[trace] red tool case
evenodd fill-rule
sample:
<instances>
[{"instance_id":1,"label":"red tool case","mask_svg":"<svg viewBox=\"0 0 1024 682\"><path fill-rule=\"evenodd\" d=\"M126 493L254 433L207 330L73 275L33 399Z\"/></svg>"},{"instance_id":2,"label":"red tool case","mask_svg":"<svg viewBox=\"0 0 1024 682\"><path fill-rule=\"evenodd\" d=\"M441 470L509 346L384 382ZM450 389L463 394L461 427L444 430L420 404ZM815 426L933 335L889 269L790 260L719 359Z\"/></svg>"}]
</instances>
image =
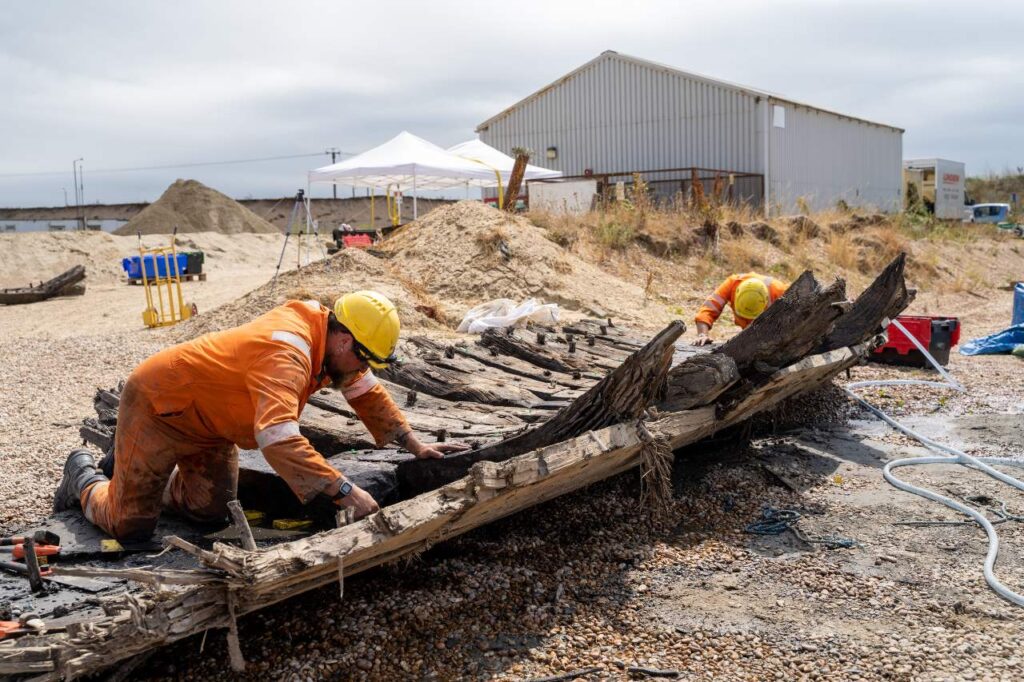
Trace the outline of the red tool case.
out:
<instances>
[{"instance_id":1,"label":"red tool case","mask_svg":"<svg viewBox=\"0 0 1024 682\"><path fill-rule=\"evenodd\" d=\"M342 241L345 247L348 248L353 247L364 248L372 246L373 242L372 238L369 235L361 233L350 235L346 235L342 237Z\"/></svg>"},{"instance_id":2,"label":"red tool case","mask_svg":"<svg viewBox=\"0 0 1024 682\"><path fill-rule=\"evenodd\" d=\"M960 323L957 317L916 316L899 316L895 319L912 335L916 338L941 365L945 366L948 362L951 348L959 343L960 335ZM929 362L904 333L891 324L888 328L888 342L874 351L871 359L882 363L927 367L931 366Z\"/></svg>"}]
</instances>

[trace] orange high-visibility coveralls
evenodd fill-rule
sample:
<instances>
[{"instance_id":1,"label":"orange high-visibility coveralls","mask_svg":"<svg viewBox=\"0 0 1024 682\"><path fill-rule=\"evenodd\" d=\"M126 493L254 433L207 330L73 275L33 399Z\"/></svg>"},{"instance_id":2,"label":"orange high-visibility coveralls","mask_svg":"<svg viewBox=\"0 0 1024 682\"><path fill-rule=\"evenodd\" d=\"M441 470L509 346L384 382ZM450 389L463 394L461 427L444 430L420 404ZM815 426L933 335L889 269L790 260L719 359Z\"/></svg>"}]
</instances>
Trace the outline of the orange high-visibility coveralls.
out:
<instances>
[{"instance_id":1,"label":"orange high-visibility coveralls","mask_svg":"<svg viewBox=\"0 0 1024 682\"><path fill-rule=\"evenodd\" d=\"M268 462L304 503L328 489L334 495L341 474L327 463L300 432L298 418L310 395L331 382L323 368L329 310L314 301L291 301L240 327L213 333L161 351L140 364L128 378L121 395L115 439L115 465L112 481L93 484L82 493L81 502L87 518L116 538L130 541L148 538L154 530L162 504L195 521L213 521L225 518L227 502L236 497L238 476L237 446L260 449ZM368 369L343 385L342 393L380 447L411 430L394 401Z\"/></svg>"},{"instance_id":2,"label":"orange high-visibility coveralls","mask_svg":"<svg viewBox=\"0 0 1024 682\"><path fill-rule=\"evenodd\" d=\"M785 293L788 288L789 284L780 280L752 272L743 274L735 274L728 277L702 305L695 318L696 322L702 322L712 328L727 304L733 308L734 320L739 327L746 328L753 320L738 315L735 311L734 304L735 293L740 283L750 278L760 278L768 287L770 299L769 305L773 303Z\"/></svg>"}]
</instances>

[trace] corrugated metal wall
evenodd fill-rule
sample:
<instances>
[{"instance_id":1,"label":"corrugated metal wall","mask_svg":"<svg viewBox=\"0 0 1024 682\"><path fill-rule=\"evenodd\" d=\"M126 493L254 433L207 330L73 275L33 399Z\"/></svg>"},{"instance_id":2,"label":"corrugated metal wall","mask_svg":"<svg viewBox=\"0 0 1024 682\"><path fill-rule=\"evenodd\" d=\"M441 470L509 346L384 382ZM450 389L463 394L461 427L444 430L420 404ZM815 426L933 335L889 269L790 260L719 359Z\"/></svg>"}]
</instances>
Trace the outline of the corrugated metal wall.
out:
<instances>
[{"instance_id":1,"label":"corrugated metal wall","mask_svg":"<svg viewBox=\"0 0 1024 682\"><path fill-rule=\"evenodd\" d=\"M536 164L580 176L588 168L596 174L687 167L696 167L765 174L765 151L772 160L767 175L774 213L795 211L800 196L814 209L832 207L840 197L852 206L871 206L888 212L901 208L902 132L897 129L864 122L707 80L611 52L560 81L478 130L481 140L509 154L515 145L534 149ZM784 129L772 125L773 104L786 108ZM557 148L556 160L544 157L548 147ZM766 150L766 128L772 149Z\"/></svg>"},{"instance_id":2,"label":"corrugated metal wall","mask_svg":"<svg viewBox=\"0 0 1024 682\"><path fill-rule=\"evenodd\" d=\"M768 175L769 193L773 213L786 213L796 211L799 198L803 198L812 210L832 208L840 198L852 206L872 207L882 211L896 211L901 208L902 134L899 130L859 121L811 108L773 99L770 154L771 164ZM784 128L776 125L777 107L784 107Z\"/></svg>"},{"instance_id":3,"label":"corrugated metal wall","mask_svg":"<svg viewBox=\"0 0 1024 682\"><path fill-rule=\"evenodd\" d=\"M697 166L716 169L760 173L756 125L756 105L754 96L663 70L656 70L630 61L612 58L603 60L565 80L480 131L481 140L508 154L514 146L525 146L535 151L537 164L577 176L588 169L598 173ZM555 147L559 151L556 160L545 159L545 149Z\"/></svg>"}]
</instances>

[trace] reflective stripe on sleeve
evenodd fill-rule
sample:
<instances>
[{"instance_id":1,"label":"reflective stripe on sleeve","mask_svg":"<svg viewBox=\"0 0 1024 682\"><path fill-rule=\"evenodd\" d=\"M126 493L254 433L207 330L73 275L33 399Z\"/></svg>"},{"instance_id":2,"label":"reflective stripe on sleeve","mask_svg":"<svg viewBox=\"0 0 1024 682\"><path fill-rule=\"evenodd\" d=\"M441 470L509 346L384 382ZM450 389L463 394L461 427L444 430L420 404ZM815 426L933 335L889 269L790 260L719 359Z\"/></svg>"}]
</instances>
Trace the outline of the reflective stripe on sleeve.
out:
<instances>
[{"instance_id":1,"label":"reflective stripe on sleeve","mask_svg":"<svg viewBox=\"0 0 1024 682\"><path fill-rule=\"evenodd\" d=\"M302 302L309 308L315 312L319 312L321 308L321 304L317 300L310 299Z\"/></svg>"},{"instance_id":2,"label":"reflective stripe on sleeve","mask_svg":"<svg viewBox=\"0 0 1024 682\"><path fill-rule=\"evenodd\" d=\"M379 383L377 379L371 371L366 371L361 377L354 382L342 388L343 397L347 400L352 400L368 392Z\"/></svg>"},{"instance_id":3,"label":"reflective stripe on sleeve","mask_svg":"<svg viewBox=\"0 0 1024 682\"><path fill-rule=\"evenodd\" d=\"M705 301L703 305L719 312L723 310L726 303L725 299L715 293Z\"/></svg>"},{"instance_id":4,"label":"reflective stripe on sleeve","mask_svg":"<svg viewBox=\"0 0 1024 682\"><path fill-rule=\"evenodd\" d=\"M297 421L292 420L272 425L254 434L259 448L262 449L288 438L295 436L300 435L299 425Z\"/></svg>"},{"instance_id":5,"label":"reflective stripe on sleeve","mask_svg":"<svg viewBox=\"0 0 1024 682\"><path fill-rule=\"evenodd\" d=\"M271 339L277 341L281 341L290 345L301 351L307 360L311 361L311 352L309 344L301 337L291 332L279 330L272 332Z\"/></svg>"}]
</instances>

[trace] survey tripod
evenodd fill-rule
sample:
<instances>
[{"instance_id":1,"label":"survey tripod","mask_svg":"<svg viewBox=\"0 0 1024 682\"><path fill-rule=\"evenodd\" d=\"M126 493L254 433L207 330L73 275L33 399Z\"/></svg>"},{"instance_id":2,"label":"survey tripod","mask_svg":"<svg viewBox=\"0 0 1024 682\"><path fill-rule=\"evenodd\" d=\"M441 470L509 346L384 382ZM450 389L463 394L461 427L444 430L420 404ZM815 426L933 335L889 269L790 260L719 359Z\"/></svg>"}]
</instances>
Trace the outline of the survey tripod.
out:
<instances>
[{"instance_id":1,"label":"survey tripod","mask_svg":"<svg viewBox=\"0 0 1024 682\"><path fill-rule=\"evenodd\" d=\"M307 236L311 237L315 245L319 246L321 257L326 258L326 252L324 246L318 238L318 225L312 218L309 206L308 200L305 196L305 190L299 189L296 194L285 235L285 239L273 279L275 283L283 262L290 237L295 233L297 242L297 270L302 268L302 255L304 239ZM300 209L304 214L304 227L301 223L296 233L296 219L299 215ZM310 261L309 256L310 248L307 244L307 266Z\"/></svg>"}]
</instances>

